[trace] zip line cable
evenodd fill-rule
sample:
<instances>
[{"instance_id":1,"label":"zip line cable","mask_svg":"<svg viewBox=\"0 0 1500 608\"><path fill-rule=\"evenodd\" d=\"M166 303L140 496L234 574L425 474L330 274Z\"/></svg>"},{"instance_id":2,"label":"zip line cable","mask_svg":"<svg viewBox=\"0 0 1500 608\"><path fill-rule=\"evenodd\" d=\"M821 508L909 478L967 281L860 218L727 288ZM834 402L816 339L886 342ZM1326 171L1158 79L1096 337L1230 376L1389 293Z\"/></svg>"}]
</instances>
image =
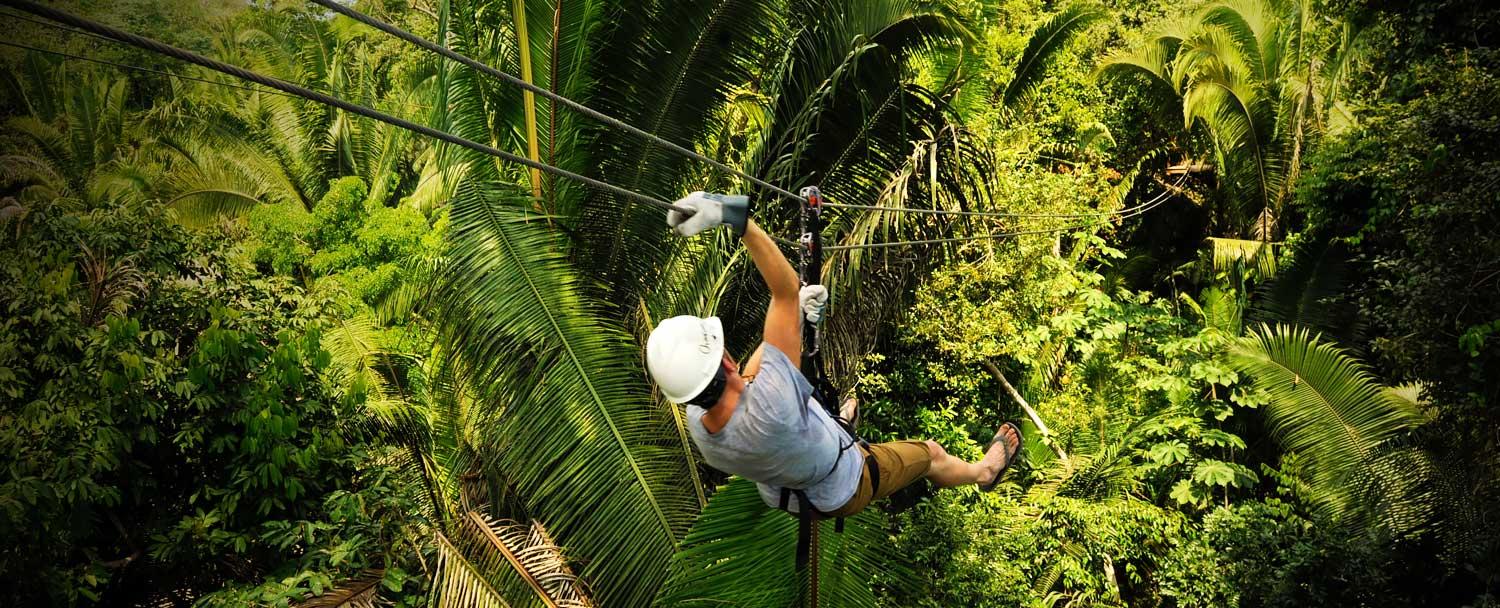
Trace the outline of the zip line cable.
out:
<instances>
[{"instance_id":1,"label":"zip line cable","mask_svg":"<svg viewBox=\"0 0 1500 608\"><path fill-rule=\"evenodd\" d=\"M5 13L0 14L81 34L130 45L271 88L267 90L205 79L4 41L0 45L8 46L121 68L254 92L304 98L557 176L572 180L637 201L691 215L693 211L658 198L542 163L477 142L415 123L302 86L257 73L95 21L27 0L0 0L4 5L81 29L73 29ZM318 4L461 62L519 85L610 124L647 138L799 201L803 198L634 127L444 48L404 31L327 0L311 0ZM1029 214L890 207L823 202L828 207L881 211L955 215L1002 217L1085 217L1118 216L1123 219L1140 214L1159 204L1171 192L1163 191L1158 200L1118 211L1089 214ZM1048 229L963 237L823 247L829 251L946 243L1070 231L1100 225L1095 223ZM783 245L797 247L800 243L772 235L771 239Z\"/></svg>"},{"instance_id":2,"label":"zip line cable","mask_svg":"<svg viewBox=\"0 0 1500 608\"><path fill-rule=\"evenodd\" d=\"M855 209L888 212L902 212L923 214L986 217L1037 218L1083 218L1096 217L1127 216L1137 210L1154 204L1150 202L1135 206L1107 212L1078 213L1070 214L1020 213L1012 212L964 211L937 209L898 207L888 207L873 205L848 204L825 202L823 206L833 208Z\"/></svg>"},{"instance_id":3,"label":"zip line cable","mask_svg":"<svg viewBox=\"0 0 1500 608\"><path fill-rule=\"evenodd\" d=\"M1096 223L1079 224L1056 228L951 238L887 242L856 245L840 245L823 247L824 251L832 251L894 247L912 245L937 244L960 242L988 239L997 239L1020 236L1066 232L1074 230L1099 226L1103 223ZM1141 215L1166 202L1172 191L1166 189L1149 202L1138 206L1133 211L1118 217L1122 220ZM1185 174L1174 187L1180 188L1187 178Z\"/></svg>"},{"instance_id":4,"label":"zip line cable","mask_svg":"<svg viewBox=\"0 0 1500 608\"><path fill-rule=\"evenodd\" d=\"M539 86L439 45L396 26L364 14L335 0L311 0L311 2L469 67L556 102L610 126L621 129L669 149L679 154L741 178L790 200L805 202L805 198L740 170L674 143L662 137L634 126Z\"/></svg>"},{"instance_id":5,"label":"zip line cable","mask_svg":"<svg viewBox=\"0 0 1500 608\"><path fill-rule=\"evenodd\" d=\"M120 63L55 50L40 48L18 43L0 40L0 45L57 56L71 60L76 60L114 67L121 69L130 70L231 88L252 92L269 94L292 98L297 96L273 90L267 90L258 88L194 77L146 67ZM9 17L13 15L0 15Z\"/></svg>"},{"instance_id":6,"label":"zip line cable","mask_svg":"<svg viewBox=\"0 0 1500 608\"><path fill-rule=\"evenodd\" d=\"M999 239L1018 236L1059 233L1075 230L1100 226L1102 223L1096 223L1079 224L1055 228L992 234L964 237L890 242L855 245L824 246L825 251L883 248L912 245L937 244L972 241L988 239ZM1129 215L1119 216L1121 220L1140 215L1165 202L1165 195L1169 192L1164 192L1160 199L1152 203L1147 207L1143 207Z\"/></svg>"},{"instance_id":7,"label":"zip line cable","mask_svg":"<svg viewBox=\"0 0 1500 608\"><path fill-rule=\"evenodd\" d=\"M1078 218L1122 215L1133 210L1128 208L1109 212L1081 213L1073 214L1052 214L978 211L961 211L938 209L891 207L872 205L846 204L826 202L824 206L834 208L855 209L882 212L901 212L922 214L985 217L1034 218Z\"/></svg>"},{"instance_id":8,"label":"zip line cable","mask_svg":"<svg viewBox=\"0 0 1500 608\"><path fill-rule=\"evenodd\" d=\"M337 108L449 143L494 156L523 166L583 183L634 200L692 215L694 211L657 198L539 162L461 137L402 119L313 90L225 63L173 46L29 0L0 0L0 4L4 4L32 14L98 34L116 41L174 58L313 101Z\"/></svg>"}]
</instances>

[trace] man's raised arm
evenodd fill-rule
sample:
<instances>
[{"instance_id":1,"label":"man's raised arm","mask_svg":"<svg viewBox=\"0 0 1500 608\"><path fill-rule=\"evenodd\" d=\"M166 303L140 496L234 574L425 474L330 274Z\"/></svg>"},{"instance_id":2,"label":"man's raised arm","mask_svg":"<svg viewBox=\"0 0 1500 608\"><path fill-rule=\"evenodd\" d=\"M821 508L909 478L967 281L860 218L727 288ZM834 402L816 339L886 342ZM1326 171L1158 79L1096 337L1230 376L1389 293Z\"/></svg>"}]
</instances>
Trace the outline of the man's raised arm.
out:
<instances>
[{"instance_id":1,"label":"man's raised arm","mask_svg":"<svg viewBox=\"0 0 1500 608\"><path fill-rule=\"evenodd\" d=\"M800 366L801 356L801 318L799 306L799 277L773 240L752 220L742 238L756 267L770 291L771 301L766 315L763 336L764 341L774 346L788 357L794 365Z\"/></svg>"},{"instance_id":2,"label":"man's raised arm","mask_svg":"<svg viewBox=\"0 0 1500 608\"><path fill-rule=\"evenodd\" d=\"M747 216L747 197L695 192L676 202L676 206L692 210L691 214L674 210L668 212L668 224L679 234L689 236L718 225L729 225L740 235L770 292L771 301L766 317L762 339L781 351L800 369L801 349L801 315L799 299L799 277L773 240ZM758 370L760 355L758 350L745 370L752 375ZM825 293L819 304L827 299Z\"/></svg>"}]
</instances>

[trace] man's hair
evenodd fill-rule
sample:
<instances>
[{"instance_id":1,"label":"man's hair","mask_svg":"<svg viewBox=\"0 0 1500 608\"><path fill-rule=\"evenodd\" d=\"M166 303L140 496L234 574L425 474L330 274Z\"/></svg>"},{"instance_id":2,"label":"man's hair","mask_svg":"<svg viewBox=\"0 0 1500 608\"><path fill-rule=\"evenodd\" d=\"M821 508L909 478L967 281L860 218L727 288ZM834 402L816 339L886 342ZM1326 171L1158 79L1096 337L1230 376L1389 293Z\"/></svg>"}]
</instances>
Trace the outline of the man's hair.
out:
<instances>
[{"instance_id":1,"label":"man's hair","mask_svg":"<svg viewBox=\"0 0 1500 608\"><path fill-rule=\"evenodd\" d=\"M721 364L717 370L714 377L706 387L686 403L710 409L718 403L727 384L727 374L725 369Z\"/></svg>"}]
</instances>

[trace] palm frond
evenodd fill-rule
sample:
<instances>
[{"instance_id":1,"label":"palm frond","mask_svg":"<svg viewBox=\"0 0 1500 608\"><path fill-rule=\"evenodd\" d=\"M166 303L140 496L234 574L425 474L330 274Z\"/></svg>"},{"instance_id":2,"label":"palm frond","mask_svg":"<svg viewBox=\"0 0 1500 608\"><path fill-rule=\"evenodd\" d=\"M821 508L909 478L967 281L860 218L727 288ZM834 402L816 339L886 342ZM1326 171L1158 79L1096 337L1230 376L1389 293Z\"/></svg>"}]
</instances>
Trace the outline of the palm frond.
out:
<instances>
[{"instance_id":1,"label":"palm frond","mask_svg":"<svg viewBox=\"0 0 1500 608\"><path fill-rule=\"evenodd\" d=\"M795 564L798 521L795 517L766 505L754 483L737 477L717 491L672 560L671 576L654 602L660 606L792 606L805 596L808 580L798 580ZM908 574L885 540L883 513L871 507L847 520L843 533L835 533L833 521L818 522L819 606L875 606L875 598L868 582L878 573L891 580L902 580Z\"/></svg>"},{"instance_id":2,"label":"palm frond","mask_svg":"<svg viewBox=\"0 0 1500 608\"><path fill-rule=\"evenodd\" d=\"M1277 21L1261 0L1246 1L1212 5L1206 8L1199 17L1199 25L1222 34L1231 44L1212 53L1211 57L1234 61L1244 70L1250 72L1256 81L1267 82L1279 77L1279 62L1275 62L1274 37L1268 29L1275 26ZM1263 50L1262 42L1271 42L1270 47Z\"/></svg>"},{"instance_id":3,"label":"palm frond","mask_svg":"<svg viewBox=\"0 0 1500 608\"><path fill-rule=\"evenodd\" d=\"M1277 274L1279 258L1277 249L1280 243L1256 240L1210 237L1208 240L1213 269L1217 272L1238 272L1253 271L1253 278L1260 280L1273 279Z\"/></svg>"},{"instance_id":4,"label":"palm frond","mask_svg":"<svg viewBox=\"0 0 1500 608\"><path fill-rule=\"evenodd\" d=\"M1238 201L1243 208L1238 215L1242 217L1275 207L1276 193L1280 191L1284 175L1280 155L1280 145L1276 137L1274 108L1259 94L1256 83L1243 80L1234 74L1234 69L1222 63L1206 63L1195 72L1183 98L1184 116L1187 121L1201 120L1208 127L1226 163L1222 163L1231 186L1239 191Z\"/></svg>"},{"instance_id":5,"label":"palm frond","mask_svg":"<svg viewBox=\"0 0 1500 608\"><path fill-rule=\"evenodd\" d=\"M1271 396L1271 402L1261 408L1269 430L1284 450L1297 453L1307 458L1311 483L1326 488L1347 488L1375 474L1372 467L1383 444L1410 432L1426 420L1413 403L1390 396L1376 383L1365 366L1334 345L1319 339L1304 328L1262 326L1229 347L1228 362Z\"/></svg>"},{"instance_id":6,"label":"palm frond","mask_svg":"<svg viewBox=\"0 0 1500 608\"><path fill-rule=\"evenodd\" d=\"M588 591L572 572L561 552L538 521L528 525L494 519L476 511L469 511L455 533L459 540L454 544L463 551L477 571L516 606L544 606L548 608L584 608L594 605Z\"/></svg>"},{"instance_id":7,"label":"palm frond","mask_svg":"<svg viewBox=\"0 0 1500 608\"><path fill-rule=\"evenodd\" d=\"M1107 14L1102 8L1089 4L1080 3L1070 5L1038 27L1033 33L1019 59L1014 75L1000 93L1001 106L1013 108L1019 100L1035 91L1045 74L1045 69L1057 54L1077 35L1096 22L1105 18Z\"/></svg>"},{"instance_id":8,"label":"palm frond","mask_svg":"<svg viewBox=\"0 0 1500 608\"><path fill-rule=\"evenodd\" d=\"M296 604L294 608L377 608L379 586L384 574L384 570L372 570L362 573L356 577L342 581L324 593L304 600Z\"/></svg>"},{"instance_id":9,"label":"palm frond","mask_svg":"<svg viewBox=\"0 0 1500 608\"><path fill-rule=\"evenodd\" d=\"M435 540L438 557L432 580L432 605L438 608L510 608L510 604L489 584L474 565L441 533L436 533Z\"/></svg>"},{"instance_id":10,"label":"palm frond","mask_svg":"<svg viewBox=\"0 0 1500 608\"><path fill-rule=\"evenodd\" d=\"M174 210L178 221L191 228L199 228L214 224L225 219L242 217L261 203L254 194L227 189L203 189L183 193L166 202L167 206Z\"/></svg>"},{"instance_id":11,"label":"palm frond","mask_svg":"<svg viewBox=\"0 0 1500 608\"><path fill-rule=\"evenodd\" d=\"M1171 68L1171 64L1181 43L1181 39L1176 37L1160 36L1142 47L1134 50L1118 51L1108 56L1094 72L1094 78L1123 80L1130 78L1141 78L1151 87L1164 96L1178 97L1181 92L1175 84Z\"/></svg>"},{"instance_id":12,"label":"palm frond","mask_svg":"<svg viewBox=\"0 0 1500 608\"><path fill-rule=\"evenodd\" d=\"M654 407L635 356L636 348L622 331L597 321L562 253L562 242L528 211L527 198L475 179L462 183L451 209L450 253L440 292L443 344L464 361L465 382L474 387L489 417L481 428L483 459L499 467L536 512L544 513L564 544L588 561L582 574L593 582L601 601L637 605L653 595L664 573L661 569L697 508L668 413Z\"/></svg>"}]
</instances>

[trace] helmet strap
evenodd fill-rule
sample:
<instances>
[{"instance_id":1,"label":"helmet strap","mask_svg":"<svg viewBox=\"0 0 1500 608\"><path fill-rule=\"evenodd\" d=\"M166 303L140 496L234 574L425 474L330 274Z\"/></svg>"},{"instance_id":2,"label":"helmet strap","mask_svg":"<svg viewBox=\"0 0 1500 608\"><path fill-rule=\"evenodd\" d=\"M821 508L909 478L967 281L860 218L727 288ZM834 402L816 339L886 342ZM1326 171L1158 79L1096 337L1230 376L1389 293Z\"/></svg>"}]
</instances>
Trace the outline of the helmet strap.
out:
<instances>
[{"instance_id":1,"label":"helmet strap","mask_svg":"<svg viewBox=\"0 0 1500 608\"><path fill-rule=\"evenodd\" d=\"M686 402L689 404L694 405L707 409L710 409L718 403L727 384L727 375L723 366L719 366L714 377L707 386L694 397Z\"/></svg>"}]
</instances>

